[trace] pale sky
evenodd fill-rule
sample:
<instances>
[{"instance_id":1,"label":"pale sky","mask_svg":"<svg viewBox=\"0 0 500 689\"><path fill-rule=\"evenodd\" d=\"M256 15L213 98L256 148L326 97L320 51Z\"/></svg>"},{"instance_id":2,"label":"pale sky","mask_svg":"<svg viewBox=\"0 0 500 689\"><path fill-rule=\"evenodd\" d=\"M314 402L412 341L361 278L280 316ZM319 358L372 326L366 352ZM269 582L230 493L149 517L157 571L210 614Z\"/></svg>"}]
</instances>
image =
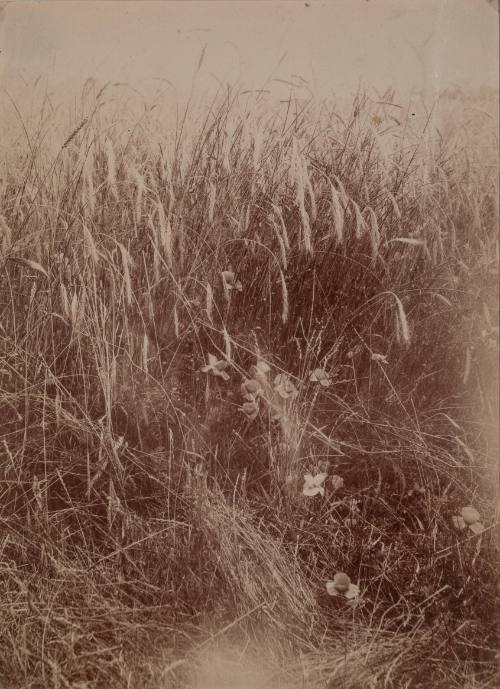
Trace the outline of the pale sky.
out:
<instances>
[{"instance_id":1,"label":"pale sky","mask_svg":"<svg viewBox=\"0 0 500 689\"><path fill-rule=\"evenodd\" d=\"M473 88L483 85L498 87L498 13L486 0L318 0L276 2L272 0L215 0L171 2L92 0L80 1L5 2L0 37L0 68L4 85L11 90L16 82L31 85L36 77L43 76L51 89L70 84L78 89L88 76L103 81L124 81L144 91L159 79L169 80L178 89L187 88L195 71L202 49L206 47L204 60L197 78L205 84L237 81L251 89L275 84L270 78L288 79L294 74L304 77L317 94L354 92L359 82L383 90L392 84L402 93L423 90L433 93L451 85Z\"/></svg>"}]
</instances>

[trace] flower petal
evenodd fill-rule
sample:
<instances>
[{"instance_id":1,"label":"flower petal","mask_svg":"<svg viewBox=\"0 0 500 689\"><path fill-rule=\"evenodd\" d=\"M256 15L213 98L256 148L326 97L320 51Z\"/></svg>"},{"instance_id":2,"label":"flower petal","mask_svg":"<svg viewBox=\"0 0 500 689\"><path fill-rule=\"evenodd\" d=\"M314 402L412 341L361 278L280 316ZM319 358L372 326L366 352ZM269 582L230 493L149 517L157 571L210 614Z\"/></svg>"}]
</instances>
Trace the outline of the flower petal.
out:
<instances>
[{"instance_id":1,"label":"flower petal","mask_svg":"<svg viewBox=\"0 0 500 689\"><path fill-rule=\"evenodd\" d=\"M337 572L334 576L333 582L336 589L338 593L344 594L348 591L351 584L351 581L349 576L343 572Z\"/></svg>"},{"instance_id":2,"label":"flower petal","mask_svg":"<svg viewBox=\"0 0 500 689\"><path fill-rule=\"evenodd\" d=\"M331 384L331 380L325 369L320 368L316 368L311 372L310 376L310 380L314 382L319 382L323 387L327 387Z\"/></svg>"},{"instance_id":3,"label":"flower petal","mask_svg":"<svg viewBox=\"0 0 500 689\"><path fill-rule=\"evenodd\" d=\"M356 608L362 606L364 602L362 598L358 597L352 599L347 601L346 605L350 607L351 608Z\"/></svg>"},{"instance_id":4,"label":"flower petal","mask_svg":"<svg viewBox=\"0 0 500 689\"><path fill-rule=\"evenodd\" d=\"M312 481L314 485L319 486L323 485L322 484L325 480L328 474L324 473L319 473L312 477Z\"/></svg>"},{"instance_id":5,"label":"flower petal","mask_svg":"<svg viewBox=\"0 0 500 689\"><path fill-rule=\"evenodd\" d=\"M262 387L258 381L254 379L245 379L241 385L241 391L243 395L249 395L256 396L262 393Z\"/></svg>"},{"instance_id":6,"label":"flower petal","mask_svg":"<svg viewBox=\"0 0 500 689\"><path fill-rule=\"evenodd\" d=\"M484 530L484 526L481 522L477 521L479 522L473 522L475 523L469 525L469 528L473 533L477 535L483 532Z\"/></svg>"},{"instance_id":7,"label":"flower petal","mask_svg":"<svg viewBox=\"0 0 500 689\"><path fill-rule=\"evenodd\" d=\"M250 420L254 420L257 416L259 412L259 408L258 404L254 401L248 401L243 403L241 410Z\"/></svg>"},{"instance_id":8,"label":"flower petal","mask_svg":"<svg viewBox=\"0 0 500 689\"><path fill-rule=\"evenodd\" d=\"M331 596L336 596L340 595L337 590L335 586L335 582L333 581L327 581L326 583L326 587L327 593Z\"/></svg>"},{"instance_id":9,"label":"flower petal","mask_svg":"<svg viewBox=\"0 0 500 689\"><path fill-rule=\"evenodd\" d=\"M266 374L270 372L270 370L271 370L269 366L266 362L262 360L258 360L256 366L258 372L262 374Z\"/></svg>"},{"instance_id":10,"label":"flower petal","mask_svg":"<svg viewBox=\"0 0 500 689\"><path fill-rule=\"evenodd\" d=\"M452 522L454 526L457 530L462 530L466 528L466 524L464 520L461 516L457 516L455 514L452 518Z\"/></svg>"},{"instance_id":11,"label":"flower petal","mask_svg":"<svg viewBox=\"0 0 500 689\"><path fill-rule=\"evenodd\" d=\"M480 515L477 509L470 505L465 507L461 511L461 515L466 524L470 525L480 520Z\"/></svg>"},{"instance_id":12,"label":"flower petal","mask_svg":"<svg viewBox=\"0 0 500 689\"><path fill-rule=\"evenodd\" d=\"M337 475L333 475L330 480L333 490L338 490L343 487L344 483L344 479L341 477Z\"/></svg>"},{"instance_id":13,"label":"flower petal","mask_svg":"<svg viewBox=\"0 0 500 689\"><path fill-rule=\"evenodd\" d=\"M356 585L351 583L348 589L345 593L345 597L350 600L358 597L360 592L359 587Z\"/></svg>"},{"instance_id":14,"label":"flower petal","mask_svg":"<svg viewBox=\"0 0 500 689\"><path fill-rule=\"evenodd\" d=\"M284 399L287 399L291 397L295 397L298 395L298 391L293 383L286 374L278 374L274 380L274 384L276 392Z\"/></svg>"},{"instance_id":15,"label":"flower petal","mask_svg":"<svg viewBox=\"0 0 500 689\"><path fill-rule=\"evenodd\" d=\"M309 485L305 484L302 491L303 495L310 497L316 496L319 493L324 494L324 490L322 487L314 486Z\"/></svg>"}]
</instances>

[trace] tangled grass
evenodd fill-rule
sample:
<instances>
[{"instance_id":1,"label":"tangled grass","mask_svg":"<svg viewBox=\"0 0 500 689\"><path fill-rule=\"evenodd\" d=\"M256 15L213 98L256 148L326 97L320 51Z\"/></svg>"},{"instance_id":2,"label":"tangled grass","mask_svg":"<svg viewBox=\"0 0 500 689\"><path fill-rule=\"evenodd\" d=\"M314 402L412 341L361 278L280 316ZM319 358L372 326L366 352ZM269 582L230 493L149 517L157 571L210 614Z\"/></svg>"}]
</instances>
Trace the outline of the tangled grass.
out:
<instances>
[{"instance_id":1,"label":"tangled grass","mask_svg":"<svg viewBox=\"0 0 500 689\"><path fill-rule=\"evenodd\" d=\"M263 95L229 91L201 109L192 104L172 118L162 101L137 111L132 96L117 97L117 87L88 84L69 124L48 99L7 127L1 150L7 171L0 188L1 294L0 351L0 678L8 687L209 687L229 674L235 686L332 687L493 687L498 685L498 491L497 394L498 166L486 115L479 114L440 140L429 121L421 132L389 93L377 101L360 94L346 113L336 114L329 103L292 100L272 106ZM353 603L328 595L324 585L338 571L346 572L361 592ZM470 504L480 513L482 530L456 529L457 515Z\"/></svg>"}]
</instances>

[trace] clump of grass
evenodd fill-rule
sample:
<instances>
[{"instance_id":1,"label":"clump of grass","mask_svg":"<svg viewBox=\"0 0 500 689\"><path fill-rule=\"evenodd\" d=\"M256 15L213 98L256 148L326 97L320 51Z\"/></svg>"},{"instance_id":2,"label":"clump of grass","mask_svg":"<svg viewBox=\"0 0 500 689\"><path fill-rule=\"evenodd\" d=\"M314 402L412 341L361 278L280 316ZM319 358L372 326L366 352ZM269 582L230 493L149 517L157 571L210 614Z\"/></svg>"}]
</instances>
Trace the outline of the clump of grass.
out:
<instances>
[{"instance_id":1,"label":"clump of grass","mask_svg":"<svg viewBox=\"0 0 500 689\"><path fill-rule=\"evenodd\" d=\"M19 146L12 124L9 173L2 190L1 242L0 431L0 569L0 675L9 686L193 686L211 653L246 645L248 662L266 646L264 680L291 686L496 686L495 666L498 545L496 499L498 397L493 378L497 353L498 210L496 165L484 129L471 126L447 141L414 131L389 95L383 103L361 94L342 116L315 102L273 104L264 96L231 91L204 109L194 107L164 128L163 112L143 108L138 118L132 97L117 110L103 99L112 86L95 93L87 88L69 134L62 138L56 116L23 122L33 145ZM329 596L324 585L344 571L360 596ZM455 528L464 506L481 515L480 528Z\"/></svg>"}]
</instances>

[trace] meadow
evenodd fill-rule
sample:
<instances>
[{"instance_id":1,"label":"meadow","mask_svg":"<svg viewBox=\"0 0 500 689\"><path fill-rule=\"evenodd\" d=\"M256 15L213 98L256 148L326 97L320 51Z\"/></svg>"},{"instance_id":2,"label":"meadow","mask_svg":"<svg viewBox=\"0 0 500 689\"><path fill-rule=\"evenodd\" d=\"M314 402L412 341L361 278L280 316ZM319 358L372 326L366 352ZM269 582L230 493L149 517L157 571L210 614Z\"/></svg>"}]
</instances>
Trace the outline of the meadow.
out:
<instances>
[{"instance_id":1,"label":"meadow","mask_svg":"<svg viewBox=\"0 0 500 689\"><path fill-rule=\"evenodd\" d=\"M29 109L5 98L10 117L1 140L0 239L0 684L10 688L184 688L475 689L499 686L498 369L498 151L495 116L458 101L441 132L430 113L416 124L414 112L392 94L359 93L340 113L328 100L290 98L271 104L266 94L222 89L211 101L193 99L178 107L166 96L148 104L122 86L88 82L78 100L62 106L43 96Z\"/></svg>"}]
</instances>

